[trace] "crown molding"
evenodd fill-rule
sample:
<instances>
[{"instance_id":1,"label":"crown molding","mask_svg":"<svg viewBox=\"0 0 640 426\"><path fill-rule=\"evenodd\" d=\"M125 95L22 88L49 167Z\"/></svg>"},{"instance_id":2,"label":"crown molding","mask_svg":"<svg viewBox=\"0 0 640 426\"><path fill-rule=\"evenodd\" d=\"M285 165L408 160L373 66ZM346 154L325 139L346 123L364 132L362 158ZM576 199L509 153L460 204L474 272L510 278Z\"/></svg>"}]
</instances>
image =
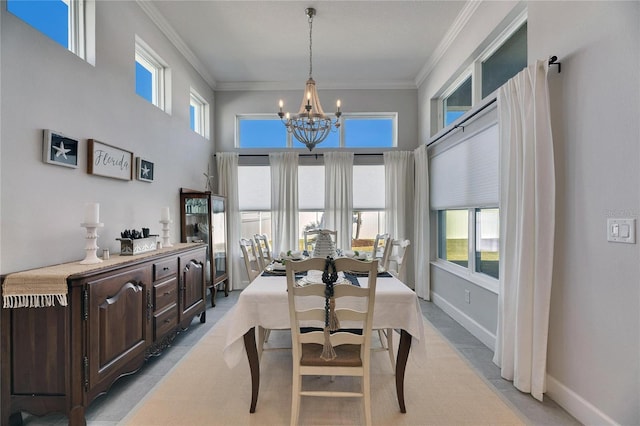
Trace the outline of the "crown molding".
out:
<instances>
[{"instance_id":1,"label":"crown molding","mask_svg":"<svg viewBox=\"0 0 640 426\"><path fill-rule=\"evenodd\" d=\"M161 14L151 1L147 0L136 0L136 2L152 21L169 40L183 56L194 68L212 89L216 89L217 83L213 76L208 72L206 68L193 52Z\"/></svg>"},{"instance_id":2,"label":"crown molding","mask_svg":"<svg viewBox=\"0 0 640 426\"><path fill-rule=\"evenodd\" d=\"M374 81L352 80L354 81L345 81L335 82L321 81L318 87L318 91L327 90L416 90L417 88L413 81L382 81L378 80ZM266 91L289 90L304 90L304 81L274 82L225 82L219 81L216 86L215 91Z\"/></svg>"},{"instance_id":3,"label":"crown molding","mask_svg":"<svg viewBox=\"0 0 640 426\"><path fill-rule=\"evenodd\" d=\"M445 54L453 42L458 36L471 18L474 13L482 2L482 0L469 0L460 12L452 25L416 77L414 84L417 88L422 84Z\"/></svg>"}]
</instances>

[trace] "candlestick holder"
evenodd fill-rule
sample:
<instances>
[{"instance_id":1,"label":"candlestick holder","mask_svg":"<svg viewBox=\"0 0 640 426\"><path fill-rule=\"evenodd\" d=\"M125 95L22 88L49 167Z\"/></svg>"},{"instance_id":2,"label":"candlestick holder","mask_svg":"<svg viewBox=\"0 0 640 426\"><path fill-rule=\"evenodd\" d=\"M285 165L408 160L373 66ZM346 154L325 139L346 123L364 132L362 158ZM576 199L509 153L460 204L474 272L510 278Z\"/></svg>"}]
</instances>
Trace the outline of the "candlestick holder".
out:
<instances>
[{"instance_id":1,"label":"candlestick holder","mask_svg":"<svg viewBox=\"0 0 640 426\"><path fill-rule=\"evenodd\" d=\"M86 239L85 249L86 253L85 259L80 262L80 264L93 264L102 263L102 259L98 258L96 253L98 248L97 243L97 228L105 226L103 223L81 223L81 226L85 228L87 232Z\"/></svg>"},{"instance_id":2,"label":"candlestick holder","mask_svg":"<svg viewBox=\"0 0 640 426\"><path fill-rule=\"evenodd\" d=\"M170 241L170 231L169 224L173 222L170 220L161 220L158 222L162 224L162 246L165 247L173 247L173 246Z\"/></svg>"}]
</instances>

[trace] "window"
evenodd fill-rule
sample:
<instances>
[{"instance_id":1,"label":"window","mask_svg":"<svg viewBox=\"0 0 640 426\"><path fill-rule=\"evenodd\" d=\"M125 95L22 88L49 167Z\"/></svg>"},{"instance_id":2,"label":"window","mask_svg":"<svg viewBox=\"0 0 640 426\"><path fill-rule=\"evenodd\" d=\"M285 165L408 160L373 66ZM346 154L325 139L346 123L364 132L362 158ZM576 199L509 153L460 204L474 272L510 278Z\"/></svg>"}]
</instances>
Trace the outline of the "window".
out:
<instances>
[{"instance_id":1,"label":"window","mask_svg":"<svg viewBox=\"0 0 640 426\"><path fill-rule=\"evenodd\" d=\"M371 148L392 147L397 146L396 138L397 132L397 114L371 115L357 115L345 114L343 120L342 127L344 135L344 147L351 148Z\"/></svg>"},{"instance_id":2,"label":"window","mask_svg":"<svg viewBox=\"0 0 640 426\"><path fill-rule=\"evenodd\" d=\"M464 267L468 267L469 261L469 233L468 210L442 210L438 212L438 257Z\"/></svg>"},{"instance_id":3,"label":"window","mask_svg":"<svg viewBox=\"0 0 640 426\"><path fill-rule=\"evenodd\" d=\"M445 127L452 123L470 109L472 104L472 80L470 75L458 86L457 86L453 92L442 100L442 107L444 112L443 116L444 120L443 126Z\"/></svg>"},{"instance_id":4,"label":"window","mask_svg":"<svg viewBox=\"0 0 640 426\"><path fill-rule=\"evenodd\" d=\"M429 146L430 166L430 205L437 222L437 258L436 265L493 292L498 292L499 244L499 154L499 140L497 121L497 105L494 103L476 115L466 123L464 132L452 132L438 142Z\"/></svg>"},{"instance_id":5,"label":"window","mask_svg":"<svg viewBox=\"0 0 640 426\"><path fill-rule=\"evenodd\" d=\"M95 65L95 48L94 35L95 5L94 1L72 0L35 0L31 1L19 0L7 0L7 10L31 26L83 59Z\"/></svg>"},{"instance_id":6,"label":"window","mask_svg":"<svg viewBox=\"0 0 640 426\"><path fill-rule=\"evenodd\" d=\"M288 139L286 128L278 118L272 118L272 114L266 115L236 116L236 147L248 149L249 148L287 148L287 137Z\"/></svg>"},{"instance_id":7,"label":"window","mask_svg":"<svg viewBox=\"0 0 640 426\"><path fill-rule=\"evenodd\" d=\"M493 53L489 57L482 61L481 69L482 77L482 98L484 98L496 90L507 81L527 66L527 24L525 23Z\"/></svg>"},{"instance_id":8,"label":"window","mask_svg":"<svg viewBox=\"0 0 640 426\"><path fill-rule=\"evenodd\" d=\"M447 127L466 112L497 90L503 84L527 66L527 32L526 13L522 13L477 57L473 61L472 65L464 70L459 76L451 78L455 81L442 91L440 96L433 100L433 105L438 105L434 110L438 115L438 129Z\"/></svg>"},{"instance_id":9,"label":"window","mask_svg":"<svg viewBox=\"0 0 640 426\"><path fill-rule=\"evenodd\" d=\"M207 139L209 139L209 104L193 89L191 89L190 96L190 128L195 132Z\"/></svg>"},{"instance_id":10,"label":"window","mask_svg":"<svg viewBox=\"0 0 640 426\"><path fill-rule=\"evenodd\" d=\"M331 131L327 137L318 147L323 148L369 148L392 147L397 146L397 113L368 113L364 114L346 113L342 117L342 122L340 127ZM298 141L288 132L280 119L271 114L243 114L236 116L236 147L245 149L260 148L292 148L307 149L305 145Z\"/></svg>"},{"instance_id":11,"label":"window","mask_svg":"<svg viewBox=\"0 0 640 426\"><path fill-rule=\"evenodd\" d=\"M499 210L496 208L475 209L476 222L475 223L475 271L486 274L497 279L499 276L498 270L499 262Z\"/></svg>"},{"instance_id":12,"label":"window","mask_svg":"<svg viewBox=\"0 0 640 426\"><path fill-rule=\"evenodd\" d=\"M353 173L354 187L354 226L353 231L354 247L359 247L363 250L371 250L376 234L381 233L385 225L384 206L385 200L384 165L354 165ZM271 187L270 166L238 166L239 209L241 213L241 236L250 237L257 233L271 235ZM300 250L302 250L304 230L323 227L324 201L324 173L325 169L323 165L298 165L299 234ZM377 187L376 191L370 190Z\"/></svg>"},{"instance_id":13,"label":"window","mask_svg":"<svg viewBox=\"0 0 640 426\"><path fill-rule=\"evenodd\" d=\"M165 94L170 92L165 87L165 80L167 76L167 66L140 38L136 36L135 51L135 85L137 94L162 110L168 112L168 104Z\"/></svg>"}]
</instances>

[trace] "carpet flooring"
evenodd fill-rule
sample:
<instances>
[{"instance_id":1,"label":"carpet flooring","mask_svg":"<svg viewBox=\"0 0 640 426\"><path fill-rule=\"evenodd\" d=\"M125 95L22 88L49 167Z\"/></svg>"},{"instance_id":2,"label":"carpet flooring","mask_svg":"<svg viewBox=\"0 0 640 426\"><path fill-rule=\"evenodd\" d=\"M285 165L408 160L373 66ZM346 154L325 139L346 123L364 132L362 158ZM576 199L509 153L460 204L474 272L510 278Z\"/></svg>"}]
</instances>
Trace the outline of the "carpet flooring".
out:
<instances>
[{"instance_id":1,"label":"carpet flooring","mask_svg":"<svg viewBox=\"0 0 640 426\"><path fill-rule=\"evenodd\" d=\"M266 351L262 356L260 393L255 413L249 414L251 383L247 359L231 369L220 361L226 335L226 322L231 318L228 314L215 325L131 411L120 424L137 426L154 425L289 425L291 397L291 352L287 350ZM429 323L425 321L427 354L425 359L409 358L405 380L405 398L407 413L400 413L395 391L395 379L387 354L375 351L372 355L372 416L374 425L522 425L526 422L507 400L493 390ZM311 425L364 424L361 400L305 397L301 405L300 424ZM357 379L337 378L333 383L324 378L305 378L304 386L341 388L358 387ZM290 336L287 331L273 331L268 344L274 347L290 346Z\"/></svg>"}]
</instances>

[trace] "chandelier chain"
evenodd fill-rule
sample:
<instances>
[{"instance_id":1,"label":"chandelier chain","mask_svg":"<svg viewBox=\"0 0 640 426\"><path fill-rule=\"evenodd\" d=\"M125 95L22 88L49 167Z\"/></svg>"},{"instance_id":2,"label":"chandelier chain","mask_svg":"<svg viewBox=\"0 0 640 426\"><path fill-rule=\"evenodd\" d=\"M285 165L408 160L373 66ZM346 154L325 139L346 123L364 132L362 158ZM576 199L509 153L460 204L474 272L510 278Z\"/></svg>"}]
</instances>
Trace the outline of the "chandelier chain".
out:
<instances>
[{"instance_id":1,"label":"chandelier chain","mask_svg":"<svg viewBox=\"0 0 640 426\"><path fill-rule=\"evenodd\" d=\"M313 17L309 15L309 67L309 78L312 78L312 29Z\"/></svg>"}]
</instances>

